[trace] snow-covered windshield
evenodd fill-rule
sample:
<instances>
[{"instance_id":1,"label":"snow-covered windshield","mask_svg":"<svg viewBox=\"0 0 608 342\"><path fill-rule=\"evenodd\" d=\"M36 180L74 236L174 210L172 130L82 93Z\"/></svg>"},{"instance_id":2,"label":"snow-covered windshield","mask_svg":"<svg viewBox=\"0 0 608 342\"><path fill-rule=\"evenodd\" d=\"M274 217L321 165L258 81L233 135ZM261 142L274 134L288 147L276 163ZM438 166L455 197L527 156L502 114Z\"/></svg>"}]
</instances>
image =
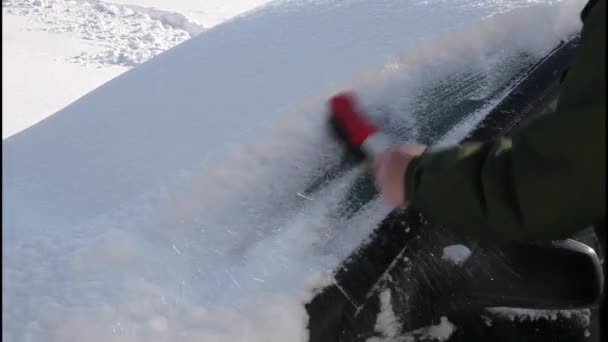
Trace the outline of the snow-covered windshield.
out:
<instances>
[{"instance_id":1,"label":"snow-covered windshield","mask_svg":"<svg viewBox=\"0 0 608 342\"><path fill-rule=\"evenodd\" d=\"M331 282L333 269L361 243L389 211L365 181L366 165L341 169L342 149L328 134L324 101L339 90L355 90L372 117L398 138L433 143L459 140L503 96L510 83L560 42L580 30L578 15L584 1L442 1L280 0L242 17L210 29L109 82L44 121L3 141L4 182L3 255L3 341L306 341L307 315L303 304L311 299L315 290ZM312 188L323 176L330 180Z\"/></svg>"}]
</instances>

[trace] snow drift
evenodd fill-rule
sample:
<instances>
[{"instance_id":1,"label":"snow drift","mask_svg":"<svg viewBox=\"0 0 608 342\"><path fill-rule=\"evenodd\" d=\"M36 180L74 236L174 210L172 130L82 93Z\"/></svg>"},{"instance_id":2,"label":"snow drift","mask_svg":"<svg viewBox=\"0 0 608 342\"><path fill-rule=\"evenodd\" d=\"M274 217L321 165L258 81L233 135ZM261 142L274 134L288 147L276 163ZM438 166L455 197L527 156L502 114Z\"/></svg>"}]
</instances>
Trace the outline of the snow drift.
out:
<instances>
[{"instance_id":1,"label":"snow drift","mask_svg":"<svg viewBox=\"0 0 608 342\"><path fill-rule=\"evenodd\" d=\"M302 341L307 340L305 302L311 299L314 290L332 281L331 270L360 243L389 210L380 200L372 200L351 218L341 217L337 208L355 178L365 171L363 166L349 171L309 197L300 193L319 176L339 163L340 149L329 137L325 128L324 100L342 89L357 89L366 105L414 139L427 139L432 117L413 117L422 88L433 86L464 70L480 77L472 80L467 95L479 99L501 86L524 66L543 56L560 41L579 30L578 14L583 1L500 1L481 4L474 1L293 1L275 1L259 10L206 31L109 82L44 121L3 141L4 183L3 301L5 341ZM453 119L460 124L483 117L483 110Z\"/></svg>"}]
</instances>

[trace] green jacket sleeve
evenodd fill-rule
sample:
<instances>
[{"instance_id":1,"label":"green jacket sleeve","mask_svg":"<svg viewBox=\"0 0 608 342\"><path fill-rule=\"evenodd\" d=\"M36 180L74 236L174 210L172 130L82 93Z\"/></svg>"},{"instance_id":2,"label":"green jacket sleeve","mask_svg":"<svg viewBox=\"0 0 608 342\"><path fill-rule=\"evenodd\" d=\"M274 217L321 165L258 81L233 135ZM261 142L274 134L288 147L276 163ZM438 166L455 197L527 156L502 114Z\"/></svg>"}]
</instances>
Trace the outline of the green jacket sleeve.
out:
<instances>
[{"instance_id":1,"label":"green jacket sleeve","mask_svg":"<svg viewBox=\"0 0 608 342\"><path fill-rule=\"evenodd\" d=\"M433 221L456 231L479 238L519 240L564 238L605 218L606 163L605 46L605 0L600 0L591 11L585 23L575 62L564 80L555 112L540 117L514 132L511 137L484 143L470 143L440 151L426 153L412 161L406 173L406 194L410 205L419 210Z\"/></svg>"}]
</instances>

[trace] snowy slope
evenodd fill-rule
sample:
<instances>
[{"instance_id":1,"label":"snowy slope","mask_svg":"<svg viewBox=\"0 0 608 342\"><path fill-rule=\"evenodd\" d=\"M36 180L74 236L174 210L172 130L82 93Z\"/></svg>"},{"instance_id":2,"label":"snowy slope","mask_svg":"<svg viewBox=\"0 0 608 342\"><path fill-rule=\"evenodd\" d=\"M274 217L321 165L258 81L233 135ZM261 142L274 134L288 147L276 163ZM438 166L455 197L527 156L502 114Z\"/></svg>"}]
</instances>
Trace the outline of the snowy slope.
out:
<instances>
[{"instance_id":1,"label":"snowy slope","mask_svg":"<svg viewBox=\"0 0 608 342\"><path fill-rule=\"evenodd\" d=\"M351 219L341 218L335 207L361 169L354 169L308 199L298 195L320 174L339 161L338 147L327 138L323 113L324 99L345 87L358 90L368 106L383 104L394 124L408 126L414 134L418 123L407 113L418 90L466 68L492 76L477 84L482 88L497 87L517 69L514 57L537 59L580 27L577 17L583 1L496 2L456 1L323 1L279 1L206 31L109 82L49 118L3 141L4 183L3 259L5 341L305 341L307 336L304 303L312 297L312 290L330 281L331 269L361 242L388 210L380 201L373 201Z\"/></svg>"}]
</instances>

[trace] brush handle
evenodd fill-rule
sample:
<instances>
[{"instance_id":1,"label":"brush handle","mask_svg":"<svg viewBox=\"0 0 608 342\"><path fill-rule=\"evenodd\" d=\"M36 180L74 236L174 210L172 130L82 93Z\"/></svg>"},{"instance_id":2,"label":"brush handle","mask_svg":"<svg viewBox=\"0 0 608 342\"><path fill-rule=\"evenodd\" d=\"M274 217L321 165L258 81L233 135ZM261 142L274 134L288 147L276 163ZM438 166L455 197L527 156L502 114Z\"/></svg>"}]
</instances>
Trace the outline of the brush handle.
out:
<instances>
[{"instance_id":1,"label":"brush handle","mask_svg":"<svg viewBox=\"0 0 608 342\"><path fill-rule=\"evenodd\" d=\"M373 123L368 118L365 112L359 108L354 94L350 93L341 93L331 98L328 104L331 121L339 139L346 143L352 151L368 159L372 159L378 154L384 151L392 145L389 137L385 134Z\"/></svg>"}]
</instances>

